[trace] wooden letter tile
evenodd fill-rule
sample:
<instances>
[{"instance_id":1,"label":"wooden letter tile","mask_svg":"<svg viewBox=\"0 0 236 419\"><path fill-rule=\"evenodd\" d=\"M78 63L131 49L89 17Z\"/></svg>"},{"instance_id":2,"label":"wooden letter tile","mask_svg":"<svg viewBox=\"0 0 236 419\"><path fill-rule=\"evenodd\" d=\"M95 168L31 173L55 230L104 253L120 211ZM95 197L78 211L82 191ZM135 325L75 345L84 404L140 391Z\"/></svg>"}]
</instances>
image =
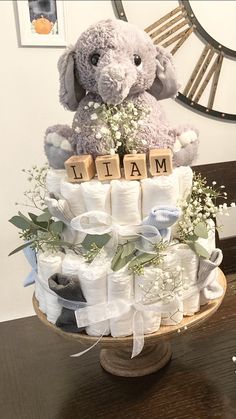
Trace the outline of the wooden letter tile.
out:
<instances>
[{"instance_id":1,"label":"wooden letter tile","mask_svg":"<svg viewBox=\"0 0 236 419\"><path fill-rule=\"evenodd\" d=\"M74 155L76 156L71 156L64 164L66 169L69 182L73 183L77 183L91 180L95 175L95 167L93 157L90 155Z\"/></svg>"},{"instance_id":2,"label":"wooden letter tile","mask_svg":"<svg viewBox=\"0 0 236 419\"><path fill-rule=\"evenodd\" d=\"M124 170L125 178L129 180L137 180L142 179L147 177L146 160L146 154L128 154L124 156L124 161L123 159L124 165Z\"/></svg>"},{"instance_id":3,"label":"wooden letter tile","mask_svg":"<svg viewBox=\"0 0 236 419\"><path fill-rule=\"evenodd\" d=\"M99 156L95 159L95 162L98 178L101 181L107 180L118 179L121 177L120 168L120 162L118 153L113 155L109 155Z\"/></svg>"},{"instance_id":4,"label":"wooden letter tile","mask_svg":"<svg viewBox=\"0 0 236 419\"><path fill-rule=\"evenodd\" d=\"M153 149L149 151L150 172L152 176L169 175L172 173L172 153L170 149Z\"/></svg>"}]
</instances>

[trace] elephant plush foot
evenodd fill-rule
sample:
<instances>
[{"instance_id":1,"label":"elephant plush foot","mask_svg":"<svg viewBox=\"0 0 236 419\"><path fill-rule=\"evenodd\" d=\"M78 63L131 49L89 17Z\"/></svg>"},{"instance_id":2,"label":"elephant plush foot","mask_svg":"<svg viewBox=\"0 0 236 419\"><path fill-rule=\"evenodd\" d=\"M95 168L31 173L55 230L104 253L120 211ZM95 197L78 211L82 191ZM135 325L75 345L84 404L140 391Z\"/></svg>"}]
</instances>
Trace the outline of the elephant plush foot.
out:
<instances>
[{"instance_id":1,"label":"elephant plush foot","mask_svg":"<svg viewBox=\"0 0 236 419\"><path fill-rule=\"evenodd\" d=\"M46 130L44 142L44 148L50 167L57 169L64 169L64 162L70 157L75 154L74 146L72 141L73 131L69 126L65 125L55 125L50 127Z\"/></svg>"},{"instance_id":2,"label":"elephant plush foot","mask_svg":"<svg viewBox=\"0 0 236 419\"><path fill-rule=\"evenodd\" d=\"M176 132L176 140L173 146L173 158L175 166L184 166L191 165L197 156L199 141L198 136L198 132L194 129L189 128L189 129L185 128L182 132Z\"/></svg>"}]
</instances>

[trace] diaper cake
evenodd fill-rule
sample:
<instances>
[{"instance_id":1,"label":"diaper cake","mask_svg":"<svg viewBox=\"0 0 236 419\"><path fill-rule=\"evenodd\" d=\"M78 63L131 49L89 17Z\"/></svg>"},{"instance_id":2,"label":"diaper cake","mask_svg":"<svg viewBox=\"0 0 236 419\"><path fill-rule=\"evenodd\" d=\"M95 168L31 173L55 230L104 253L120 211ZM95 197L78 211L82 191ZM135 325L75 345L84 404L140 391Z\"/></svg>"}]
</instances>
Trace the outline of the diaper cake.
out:
<instances>
[{"instance_id":1,"label":"diaper cake","mask_svg":"<svg viewBox=\"0 0 236 419\"><path fill-rule=\"evenodd\" d=\"M33 269L25 285L35 282L35 294L40 309L46 316L48 321L65 331L100 336L124 337L138 334L152 334L164 325L181 325L184 316L193 316L205 304L224 293L217 279L218 267L222 260L222 253L215 245L215 216L218 210L213 200L221 193L192 171L190 166L197 154L198 132L191 126L171 127L166 120L159 100L176 96L178 88L172 56L163 48L153 44L151 38L143 31L128 23L118 20L104 20L89 27L79 38L75 46L67 49L59 60L58 67L60 75L60 100L64 107L75 112L72 127L58 124L47 129L45 136L45 152L50 166L43 172L46 188L42 215L25 217L22 236L27 242L22 246ZM133 356L137 355L143 348L133 350ZM16 216L12 222L17 225Z\"/></svg>"}]
</instances>

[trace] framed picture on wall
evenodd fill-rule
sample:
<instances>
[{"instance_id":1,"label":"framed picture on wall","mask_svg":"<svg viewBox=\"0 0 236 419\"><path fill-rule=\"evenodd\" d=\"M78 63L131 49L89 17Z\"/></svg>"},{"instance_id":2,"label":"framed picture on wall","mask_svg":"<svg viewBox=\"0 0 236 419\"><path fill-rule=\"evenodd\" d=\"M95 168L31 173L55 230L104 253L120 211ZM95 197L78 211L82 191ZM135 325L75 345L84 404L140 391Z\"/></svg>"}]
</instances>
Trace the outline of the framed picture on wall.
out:
<instances>
[{"instance_id":1,"label":"framed picture on wall","mask_svg":"<svg viewBox=\"0 0 236 419\"><path fill-rule=\"evenodd\" d=\"M65 21L63 1L55 0L17 0L17 5L19 22L20 40L22 46L66 46L65 33Z\"/></svg>"}]
</instances>

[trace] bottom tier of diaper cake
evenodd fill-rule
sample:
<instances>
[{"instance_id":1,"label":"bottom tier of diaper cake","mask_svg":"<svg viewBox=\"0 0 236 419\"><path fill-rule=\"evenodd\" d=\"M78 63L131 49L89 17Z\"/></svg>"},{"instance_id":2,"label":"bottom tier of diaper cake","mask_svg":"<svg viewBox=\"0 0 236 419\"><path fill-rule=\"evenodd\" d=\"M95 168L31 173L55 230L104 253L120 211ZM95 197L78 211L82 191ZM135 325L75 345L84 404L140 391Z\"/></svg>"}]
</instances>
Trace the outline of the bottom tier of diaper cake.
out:
<instances>
[{"instance_id":1,"label":"bottom tier of diaper cake","mask_svg":"<svg viewBox=\"0 0 236 419\"><path fill-rule=\"evenodd\" d=\"M194 247L180 239L184 205L190 200L193 181L191 168L181 167L174 170L170 176L162 176L141 181L112 181L108 183L93 181L75 185L68 182L64 171L49 171L47 179L49 194L46 200L49 210L56 218L64 222L63 239L73 245L71 249L67 247L61 251L54 252L42 251L37 253L37 273L35 281L35 295L38 301L40 310L46 315L48 320L65 331L78 333L84 331L91 336L102 336L123 337L133 335L138 331L144 334L154 333L163 325L173 325L180 324L184 316L191 316L198 312L203 304L222 296L223 290L218 281L218 267L222 260L222 251L215 247L215 227L211 217L203 219L208 231L195 238ZM196 250L198 244L209 256L199 256ZM203 223L199 222L197 228L200 232Z\"/></svg>"}]
</instances>

